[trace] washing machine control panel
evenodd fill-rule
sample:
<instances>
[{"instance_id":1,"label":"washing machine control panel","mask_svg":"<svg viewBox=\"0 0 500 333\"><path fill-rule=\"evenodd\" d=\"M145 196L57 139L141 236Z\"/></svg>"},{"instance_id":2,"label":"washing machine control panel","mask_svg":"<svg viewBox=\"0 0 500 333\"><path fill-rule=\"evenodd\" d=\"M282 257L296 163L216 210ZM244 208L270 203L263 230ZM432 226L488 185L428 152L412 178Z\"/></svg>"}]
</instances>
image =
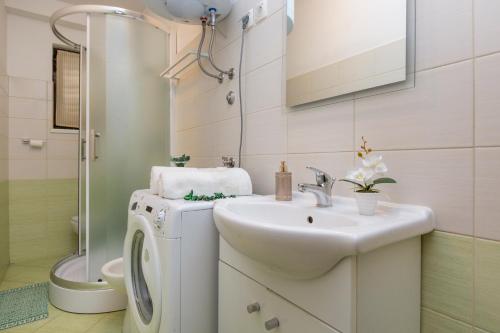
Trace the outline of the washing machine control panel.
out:
<instances>
[{"instance_id":1,"label":"washing machine control panel","mask_svg":"<svg viewBox=\"0 0 500 333\"><path fill-rule=\"evenodd\" d=\"M166 210L164 209L162 209L157 212L155 218L154 216L153 222L155 226L157 229L161 229L163 226L165 222L166 216Z\"/></svg>"}]
</instances>

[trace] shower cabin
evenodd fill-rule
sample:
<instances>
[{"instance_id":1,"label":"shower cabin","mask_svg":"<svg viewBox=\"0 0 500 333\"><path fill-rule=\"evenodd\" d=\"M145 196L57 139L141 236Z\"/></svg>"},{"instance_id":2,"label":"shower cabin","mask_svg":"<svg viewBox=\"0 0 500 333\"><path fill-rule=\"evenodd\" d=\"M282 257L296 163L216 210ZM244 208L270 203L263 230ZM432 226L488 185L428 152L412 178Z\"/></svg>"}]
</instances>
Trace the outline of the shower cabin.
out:
<instances>
[{"instance_id":1,"label":"shower cabin","mask_svg":"<svg viewBox=\"0 0 500 333\"><path fill-rule=\"evenodd\" d=\"M81 5L62 9L54 14L51 19L52 30L59 39L72 48L80 52L80 110L78 251L57 263L51 270L49 296L53 305L67 311L79 313L96 313L123 309L126 305L126 296L118 293L102 280L101 268L106 262L122 256L123 242L126 233L129 197L134 190L149 187L149 172L152 165L166 165L169 159L170 97L169 82L160 77L160 72L169 65L169 34L151 24L149 18L140 13L110 6ZM86 45L79 45L64 35L56 24L58 20L73 14L84 14L86 23Z\"/></svg>"}]
</instances>

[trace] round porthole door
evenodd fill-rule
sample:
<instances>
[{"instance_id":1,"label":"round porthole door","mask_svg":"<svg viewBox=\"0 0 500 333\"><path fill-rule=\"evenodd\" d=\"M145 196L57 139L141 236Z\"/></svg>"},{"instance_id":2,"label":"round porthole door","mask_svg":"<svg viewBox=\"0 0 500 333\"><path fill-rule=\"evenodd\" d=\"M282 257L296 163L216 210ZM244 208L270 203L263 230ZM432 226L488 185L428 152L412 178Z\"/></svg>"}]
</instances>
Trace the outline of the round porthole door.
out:
<instances>
[{"instance_id":1,"label":"round porthole door","mask_svg":"<svg viewBox=\"0 0 500 333\"><path fill-rule=\"evenodd\" d=\"M130 216L129 226L125 241L124 252L125 274L125 280L128 294L130 315L139 329L141 333L155 333L159 330L161 318L161 272L157 246L154 235L153 229L149 222L141 215Z\"/></svg>"}]
</instances>

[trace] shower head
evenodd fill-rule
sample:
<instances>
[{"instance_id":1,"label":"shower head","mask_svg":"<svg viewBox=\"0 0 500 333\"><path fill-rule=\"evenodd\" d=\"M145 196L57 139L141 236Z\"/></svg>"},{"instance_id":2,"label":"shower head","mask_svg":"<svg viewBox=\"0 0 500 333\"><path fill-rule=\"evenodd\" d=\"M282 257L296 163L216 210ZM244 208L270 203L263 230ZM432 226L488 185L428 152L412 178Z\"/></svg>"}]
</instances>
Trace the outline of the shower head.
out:
<instances>
[{"instance_id":1,"label":"shower head","mask_svg":"<svg viewBox=\"0 0 500 333\"><path fill-rule=\"evenodd\" d=\"M242 17L242 28L244 31L247 27L250 20L250 18L248 14Z\"/></svg>"}]
</instances>

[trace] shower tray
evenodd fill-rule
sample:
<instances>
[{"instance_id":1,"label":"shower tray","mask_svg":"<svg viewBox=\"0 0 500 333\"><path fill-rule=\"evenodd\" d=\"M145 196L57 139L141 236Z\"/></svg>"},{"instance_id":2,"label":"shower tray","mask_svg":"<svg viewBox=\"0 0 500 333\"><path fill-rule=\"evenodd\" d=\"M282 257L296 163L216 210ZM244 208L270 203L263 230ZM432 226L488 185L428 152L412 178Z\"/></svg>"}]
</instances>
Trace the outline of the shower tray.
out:
<instances>
[{"instance_id":1,"label":"shower tray","mask_svg":"<svg viewBox=\"0 0 500 333\"><path fill-rule=\"evenodd\" d=\"M53 266L50 273L49 295L49 299L52 305L64 311L76 313L100 313L116 311L125 309L127 305L127 296L112 289L107 282L103 281L93 282L86 281L86 256L73 255L63 259Z\"/></svg>"}]
</instances>

